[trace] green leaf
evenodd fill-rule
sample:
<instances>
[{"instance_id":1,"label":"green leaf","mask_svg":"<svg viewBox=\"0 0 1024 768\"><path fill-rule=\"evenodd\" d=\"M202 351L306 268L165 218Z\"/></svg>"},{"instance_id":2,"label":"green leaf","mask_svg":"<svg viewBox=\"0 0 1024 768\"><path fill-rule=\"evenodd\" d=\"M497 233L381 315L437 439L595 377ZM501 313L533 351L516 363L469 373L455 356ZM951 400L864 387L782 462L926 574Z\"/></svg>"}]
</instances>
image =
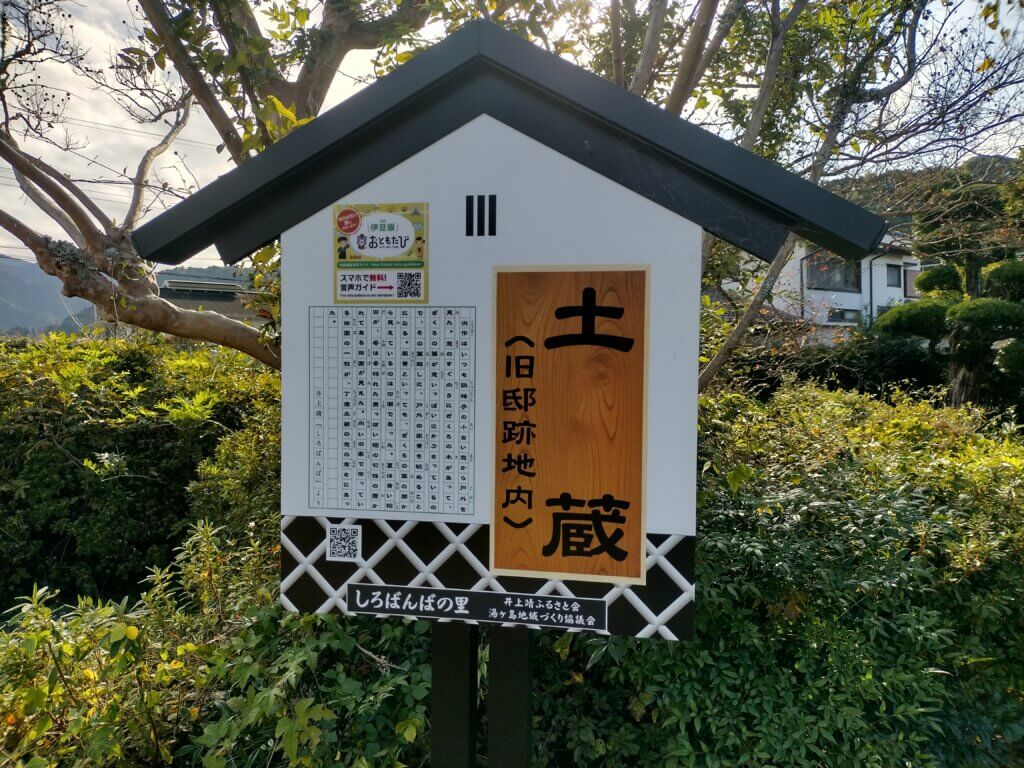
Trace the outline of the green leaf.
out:
<instances>
[{"instance_id":1,"label":"green leaf","mask_svg":"<svg viewBox=\"0 0 1024 768\"><path fill-rule=\"evenodd\" d=\"M554 642L553 649L556 653L563 661L567 658L573 638L571 633L565 632Z\"/></svg>"},{"instance_id":2,"label":"green leaf","mask_svg":"<svg viewBox=\"0 0 1024 768\"><path fill-rule=\"evenodd\" d=\"M47 691L41 687L33 686L27 692L24 699L23 704L24 711L26 715L34 715L42 708L46 701L47 697Z\"/></svg>"},{"instance_id":3,"label":"green leaf","mask_svg":"<svg viewBox=\"0 0 1024 768\"><path fill-rule=\"evenodd\" d=\"M748 465L742 463L737 465L726 474L725 478L728 486L733 495L736 495L743 486L753 478L755 473Z\"/></svg>"},{"instance_id":4,"label":"green leaf","mask_svg":"<svg viewBox=\"0 0 1024 768\"><path fill-rule=\"evenodd\" d=\"M408 743L415 741L421 722L418 718L411 718L399 722L395 729L396 733Z\"/></svg>"},{"instance_id":5,"label":"green leaf","mask_svg":"<svg viewBox=\"0 0 1024 768\"><path fill-rule=\"evenodd\" d=\"M283 104L277 97L270 95L267 100L278 114L285 118L285 119L289 125L295 125L297 118L294 112Z\"/></svg>"}]
</instances>

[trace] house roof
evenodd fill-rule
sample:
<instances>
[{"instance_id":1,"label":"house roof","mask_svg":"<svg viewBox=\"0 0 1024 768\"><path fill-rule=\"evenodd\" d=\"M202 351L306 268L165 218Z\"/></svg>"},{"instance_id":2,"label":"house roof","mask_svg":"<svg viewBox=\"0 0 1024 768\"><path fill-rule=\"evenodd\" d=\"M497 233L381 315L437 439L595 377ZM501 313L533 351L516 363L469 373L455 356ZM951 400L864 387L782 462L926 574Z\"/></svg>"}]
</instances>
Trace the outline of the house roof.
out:
<instances>
[{"instance_id":1,"label":"house roof","mask_svg":"<svg viewBox=\"0 0 1024 768\"><path fill-rule=\"evenodd\" d=\"M877 246L885 231L885 220L608 82L482 19L470 24L221 177L134 231L133 239L140 255L147 260L176 264L213 244L225 263L232 264L277 238L281 233L484 113L699 225L711 233L765 260L770 260L791 231L841 255L857 258Z\"/></svg>"}]
</instances>

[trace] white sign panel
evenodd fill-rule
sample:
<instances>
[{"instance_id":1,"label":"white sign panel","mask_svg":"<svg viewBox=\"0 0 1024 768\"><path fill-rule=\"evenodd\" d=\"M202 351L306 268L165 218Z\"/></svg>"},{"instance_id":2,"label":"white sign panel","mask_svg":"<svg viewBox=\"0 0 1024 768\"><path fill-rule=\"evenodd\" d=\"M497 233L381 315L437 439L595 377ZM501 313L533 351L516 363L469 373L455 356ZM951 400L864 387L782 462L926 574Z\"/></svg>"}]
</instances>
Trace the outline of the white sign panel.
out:
<instances>
[{"instance_id":1,"label":"white sign panel","mask_svg":"<svg viewBox=\"0 0 1024 768\"><path fill-rule=\"evenodd\" d=\"M697 226L573 162L484 115L283 234L282 295L284 344L282 514L489 523L492 518L494 446L495 273L500 267L647 267L650 280L645 477L648 532L695 535L696 427L700 231ZM336 207L391 205L408 201L424 202L429 220L429 304L335 304ZM404 348L440 343L455 333L459 338L458 367L436 364L417 382L398 363ZM427 489L425 497L401 498L409 479ZM370 457L371 447L383 440L392 452Z\"/></svg>"}]
</instances>

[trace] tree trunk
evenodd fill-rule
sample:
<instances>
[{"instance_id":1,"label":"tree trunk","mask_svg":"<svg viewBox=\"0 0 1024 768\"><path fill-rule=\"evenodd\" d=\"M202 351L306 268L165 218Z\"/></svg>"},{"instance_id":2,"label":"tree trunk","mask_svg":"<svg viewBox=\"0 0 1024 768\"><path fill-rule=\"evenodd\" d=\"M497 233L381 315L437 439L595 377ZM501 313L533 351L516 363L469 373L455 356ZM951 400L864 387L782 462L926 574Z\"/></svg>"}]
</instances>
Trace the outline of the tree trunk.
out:
<instances>
[{"instance_id":1,"label":"tree trunk","mask_svg":"<svg viewBox=\"0 0 1024 768\"><path fill-rule=\"evenodd\" d=\"M612 66L613 82L620 87L625 85L624 72L624 64L622 38L621 11L621 0L611 0L610 15L612 58Z\"/></svg>"},{"instance_id":2,"label":"tree trunk","mask_svg":"<svg viewBox=\"0 0 1024 768\"><path fill-rule=\"evenodd\" d=\"M665 104L666 111L676 115L680 114L694 87L695 72L702 58L718 5L718 0L701 0L696 17L683 51L675 81Z\"/></svg>"},{"instance_id":3,"label":"tree trunk","mask_svg":"<svg viewBox=\"0 0 1024 768\"><path fill-rule=\"evenodd\" d=\"M962 405L976 400L979 383L978 370L971 369L961 363L951 362L948 375L949 401L951 405Z\"/></svg>"},{"instance_id":4,"label":"tree trunk","mask_svg":"<svg viewBox=\"0 0 1024 768\"><path fill-rule=\"evenodd\" d=\"M981 264L975 259L969 257L965 260L964 267L964 285L965 291L972 299L981 296L982 284Z\"/></svg>"},{"instance_id":5,"label":"tree trunk","mask_svg":"<svg viewBox=\"0 0 1024 768\"><path fill-rule=\"evenodd\" d=\"M790 234L784 242L769 266L768 271L743 313L738 319L734 327L714 356L699 373L698 390L704 391L742 342L754 321L759 316L763 304L771 294L780 273L792 254L797 238L795 234Z\"/></svg>"}]
</instances>

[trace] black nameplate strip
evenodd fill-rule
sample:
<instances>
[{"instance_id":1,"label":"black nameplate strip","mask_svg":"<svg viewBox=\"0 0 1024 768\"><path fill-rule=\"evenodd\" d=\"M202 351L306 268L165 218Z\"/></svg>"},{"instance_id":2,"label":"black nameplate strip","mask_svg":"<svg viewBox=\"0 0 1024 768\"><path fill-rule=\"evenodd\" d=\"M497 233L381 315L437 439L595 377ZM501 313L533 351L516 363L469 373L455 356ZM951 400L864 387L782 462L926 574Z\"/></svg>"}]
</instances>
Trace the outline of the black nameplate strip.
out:
<instances>
[{"instance_id":1,"label":"black nameplate strip","mask_svg":"<svg viewBox=\"0 0 1024 768\"><path fill-rule=\"evenodd\" d=\"M373 615L389 615L419 618L549 627L553 628L603 631L607 630L607 603L601 599L552 596L502 592L487 592L432 588L352 583L347 585L348 612Z\"/></svg>"}]
</instances>

